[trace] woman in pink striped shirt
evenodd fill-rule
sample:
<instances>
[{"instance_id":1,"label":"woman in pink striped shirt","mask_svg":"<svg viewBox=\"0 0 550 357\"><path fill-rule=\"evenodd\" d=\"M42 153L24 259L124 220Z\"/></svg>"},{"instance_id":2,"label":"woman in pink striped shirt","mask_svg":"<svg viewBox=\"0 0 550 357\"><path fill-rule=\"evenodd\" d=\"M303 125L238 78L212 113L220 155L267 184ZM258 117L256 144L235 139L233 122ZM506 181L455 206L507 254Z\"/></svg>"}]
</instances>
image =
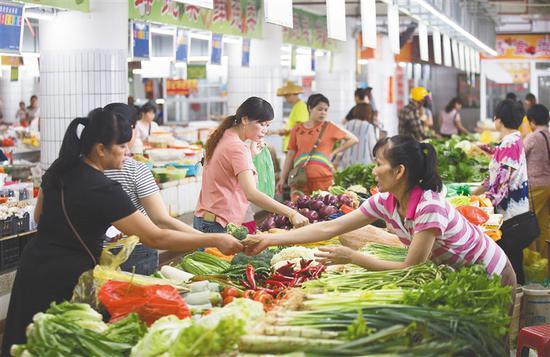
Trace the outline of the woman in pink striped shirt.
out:
<instances>
[{"instance_id":1,"label":"woman in pink striped shirt","mask_svg":"<svg viewBox=\"0 0 550 357\"><path fill-rule=\"evenodd\" d=\"M354 230L371 223L377 219L383 219L391 232L395 233L404 244L409 247L408 254L404 262L395 262L380 260L343 246L321 248L318 257L325 259L329 263L353 263L371 270L401 269L431 260L437 263L449 265L456 268L467 265L478 264L484 265L489 275L500 274L504 285L515 285L516 278L512 267L502 249L479 228L468 221L440 194L442 183L437 171L437 162L435 150L430 144L420 143L408 136L398 135L378 142L373 151L376 161L376 166L373 172L377 179L380 192L366 200L360 209L334 220L315 224L285 233L249 237L248 254L256 254L270 245L284 245L320 241Z\"/></svg>"}]
</instances>

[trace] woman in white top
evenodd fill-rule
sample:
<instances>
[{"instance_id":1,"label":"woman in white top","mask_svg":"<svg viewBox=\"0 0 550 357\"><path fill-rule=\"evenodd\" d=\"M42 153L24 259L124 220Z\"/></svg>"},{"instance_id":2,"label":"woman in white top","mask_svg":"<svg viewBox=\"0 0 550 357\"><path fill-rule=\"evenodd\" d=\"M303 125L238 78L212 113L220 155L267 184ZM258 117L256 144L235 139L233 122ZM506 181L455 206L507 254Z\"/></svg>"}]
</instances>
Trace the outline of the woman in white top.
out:
<instances>
[{"instance_id":1,"label":"woman in white top","mask_svg":"<svg viewBox=\"0 0 550 357\"><path fill-rule=\"evenodd\" d=\"M460 111L462 107L462 103L459 98L455 97L448 103L444 110L440 112L439 118L440 130L441 135L448 137L461 133L467 134L470 132L464 128L461 122Z\"/></svg>"},{"instance_id":2,"label":"woman in white top","mask_svg":"<svg viewBox=\"0 0 550 357\"><path fill-rule=\"evenodd\" d=\"M154 120L156 115L156 108L152 104L146 103L141 108L139 113L140 117L136 124L135 128L137 133L137 138L143 141L147 141L152 132L157 131L159 126Z\"/></svg>"},{"instance_id":3,"label":"woman in white top","mask_svg":"<svg viewBox=\"0 0 550 357\"><path fill-rule=\"evenodd\" d=\"M345 126L345 129L354 134L359 139L359 143L348 150L344 152L341 163L340 168L345 168L350 165L357 163L368 164L373 161L372 152L377 140L376 135L376 128L373 124L373 114L372 105L365 103L358 103L352 111L352 119L347 122Z\"/></svg>"}]
</instances>

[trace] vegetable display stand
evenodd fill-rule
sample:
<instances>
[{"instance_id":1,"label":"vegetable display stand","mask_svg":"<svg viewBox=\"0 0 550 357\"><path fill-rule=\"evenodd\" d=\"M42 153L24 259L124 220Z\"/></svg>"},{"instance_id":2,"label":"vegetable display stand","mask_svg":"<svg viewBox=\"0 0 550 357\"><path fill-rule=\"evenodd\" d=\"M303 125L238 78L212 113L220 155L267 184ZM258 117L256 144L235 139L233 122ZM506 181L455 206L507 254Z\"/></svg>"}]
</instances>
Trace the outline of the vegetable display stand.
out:
<instances>
[{"instance_id":1,"label":"vegetable display stand","mask_svg":"<svg viewBox=\"0 0 550 357\"><path fill-rule=\"evenodd\" d=\"M15 226L14 217L9 217L9 218L2 220L0 220L0 237L4 237L13 235L16 233Z\"/></svg>"},{"instance_id":2,"label":"vegetable display stand","mask_svg":"<svg viewBox=\"0 0 550 357\"><path fill-rule=\"evenodd\" d=\"M4 271L13 268L17 267L19 261L20 253L19 238L13 238L1 241L0 242L0 271Z\"/></svg>"},{"instance_id":3,"label":"vegetable display stand","mask_svg":"<svg viewBox=\"0 0 550 357\"><path fill-rule=\"evenodd\" d=\"M22 218L19 218L15 216L13 217L15 234L29 231L30 227L30 215L27 211L23 216Z\"/></svg>"}]
</instances>

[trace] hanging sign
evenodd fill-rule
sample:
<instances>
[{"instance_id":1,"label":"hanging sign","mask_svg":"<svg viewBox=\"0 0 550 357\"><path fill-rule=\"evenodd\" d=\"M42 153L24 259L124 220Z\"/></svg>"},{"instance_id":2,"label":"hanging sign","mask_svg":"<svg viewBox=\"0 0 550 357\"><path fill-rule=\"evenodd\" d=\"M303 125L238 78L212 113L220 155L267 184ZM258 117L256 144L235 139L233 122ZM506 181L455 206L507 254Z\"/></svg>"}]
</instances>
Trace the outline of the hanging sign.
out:
<instances>
[{"instance_id":1,"label":"hanging sign","mask_svg":"<svg viewBox=\"0 0 550 357\"><path fill-rule=\"evenodd\" d=\"M20 53L22 38L23 12L23 5L15 4L0 3L0 52L11 53Z\"/></svg>"},{"instance_id":2,"label":"hanging sign","mask_svg":"<svg viewBox=\"0 0 550 357\"><path fill-rule=\"evenodd\" d=\"M188 48L189 38L188 33L185 29L181 28L177 28L176 32L175 41L175 62L183 62L187 63L188 59Z\"/></svg>"},{"instance_id":3,"label":"hanging sign","mask_svg":"<svg viewBox=\"0 0 550 357\"><path fill-rule=\"evenodd\" d=\"M451 43L453 59L453 63L455 68L460 69L460 60L458 42L452 38Z\"/></svg>"},{"instance_id":4,"label":"hanging sign","mask_svg":"<svg viewBox=\"0 0 550 357\"><path fill-rule=\"evenodd\" d=\"M432 35L433 48L434 58L434 62L437 64L441 65L442 63L441 42L441 36L440 32L434 29L433 28Z\"/></svg>"},{"instance_id":5,"label":"hanging sign","mask_svg":"<svg viewBox=\"0 0 550 357\"><path fill-rule=\"evenodd\" d=\"M292 0L264 0L265 16L266 22L290 28L294 27L293 26L293 13Z\"/></svg>"},{"instance_id":6,"label":"hanging sign","mask_svg":"<svg viewBox=\"0 0 550 357\"><path fill-rule=\"evenodd\" d=\"M360 7L361 5L361 15L362 37L362 47L376 48L377 44L376 13L376 0L361 0Z\"/></svg>"},{"instance_id":7,"label":"hanging sign","mask_svg":"<svg viewBox=\"0 0 550 357\"><path fill-rule=\"evenodd\" d=\"M222 57L222 39L223 35L222 34L212 33L211 40L211 49L210 64L217 65L221 65Z\"/></svg>"},{"instance_id":8,"label":"hanging sign","mask_svg":"<svg viewBox=\"0 0 550 357\"><path fill-rule=\"evenodd\" d=\"M67 10L71 10L83 12L90 12L90 0L17 0L21 2L53 7ZM142 0L140 1L146 1Z\"/></svg>"},{"instance_id":9,"label":"hanging sign","mask_svg":"<svg viewBox=\"0 0 550 357\"><path fill-rule=\"evenodd\" d=\"M186 96L192 93L198 92L198 81L196 80L171 79L166 79L166 90L167 96L185 95Z\"/></svg>"},{"instance_id":10,"label":"hanging sign","mask_svg":"<svg viewBox=\"0 0 550 357\"><path fill-rule=\"evenodd\" d=\"M550 36L547 32L546 34L517 34L497 35L495 48L497 52L497 56L483 56L484 59L527 59L550 60Z\"/></svg>"},{"instance_id":11,"label":"hanging sign","mask_svg":"<svg viewBox=\"0 0 550 357\"><path fill-rule=\"evenodd\" d=\"M206 65L187 64L187 79L205 79L207 78L207 74Z\"/></svg>"},{"instance_id":12,"label":"hanging sign","mask_svg":"<svg viewBox=\"0 0 550 357\"><path fill-rule=\"evenodd\" d=\"M150 55L150 29L149 24L137 22L132 22L131 27L132 31L132 57L138 59L149 59Z\"/></svg>"},{"instance_id":13,"label":"hanging sign","mask_svg":"<svg viewBox=\"0 0 550 357\"><path fill-rule=\"evenodd\" d=\"M449 36L448 36L444 34L443 37L444 60L444 65L448 67L452 67L452 59L451 44Z\"/></svg>"},{"instance_id":14,"label":"hanging sign","mask_svg":"<svg viewBox=\"0 0 550 357\"><path fill-rule=\"evenodd\" d=\"M346 24L345 1L339 0L326 0L327 24L328 37L334 39L342 41L346 41Z\"/></svg>"},{"instance_id":15,"label":"hanging sign","mask_svg":"<svg viewBox=\"0 0 550 357\"><path fill-rule=\"evenodd\" d=\"M418 29L419 35L419 43L420 55L420 59L427 62L429 61L429 57L428 36L428 32L426 24L422 23L419 23Z\"/></svg>"},{"instance_id":16,"label":"hanging sign","mask_svg":"<svg viewBox=\"0 0 550 357\"><path fill-rule=\"evenodd\" d=\"M283 43L290 44L298 46L321 49L332 50L336 49L337 45L336 41L329 39L327 29L327 22L326 17L314 14L295 8L293 11L293 24L292 28L283 27Z\"/></svg>"},{"instance_id":17,"label":"hanging sign","mask_svg":"<svg viewBox=\"0 0 550 357\"><path fill-rule=\"evenodd\" d=\"M187 4L205 8L209 9L213 9L213 0L174 0L174 1Z\"/></svg>"},{"instance_id":18,"label":"hanging sign","mask_svg":"<svg viewBox=\"0 0 550 357\"><path fill-rule=\"evenodd\" d=\"M129 18L134 20L145 21L198 29L229 35L253 38L262 38L262 21L260 13L262 0L213 0L213 10L194 5L181 3L170 0L129 0Z\"/></svg>"},{"instance_id":19,"label":"hanging sign","mask_svg":"<svg viewBox=\"0 0 550 357\"><path fill-rule=\"evenodd\" d=\"M246 38L243 38L242 45L242 55L241 66L244 67L250 67L250 50L251 40Z\"/></svg>"},{"instance_id":20,"label":"hanging sign","mask_svg":"<svg viewBox=\"0 0 550 357\"><path fill-rule=\"evenodd\" d=\"M391 49L394 54L400 54L400 37L399 11L397 5L387 4L387 15L388 37L389 35Z\"/></svg>"}]
</instances>

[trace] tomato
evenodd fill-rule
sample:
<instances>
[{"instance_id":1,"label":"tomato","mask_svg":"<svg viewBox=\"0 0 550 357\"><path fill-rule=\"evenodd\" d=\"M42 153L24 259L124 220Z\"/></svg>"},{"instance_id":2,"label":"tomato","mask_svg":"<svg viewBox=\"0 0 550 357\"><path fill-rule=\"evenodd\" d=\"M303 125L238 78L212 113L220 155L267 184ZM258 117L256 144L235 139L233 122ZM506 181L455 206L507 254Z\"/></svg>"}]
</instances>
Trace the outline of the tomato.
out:
<instances>
[{"instance_id":1,"label":"tomato","mask_svg":"<svg viewBox=\"0 0 550 357\"><path fill-rule=\"evenodd\" d=\"M273 299L272 296L266 293L263 293L256 299L255 300L261 303L263 304L261 305L267 306L271 305L273 303Z\"/></svg>"},{"instance_id":2,"label":"tomato","mask_svg":"<svg viewBox=\"0 0 550 357\"><path fill-rule=\"evenodd\" d=\"M255 291L253 290L246 290L243 295L244 298L253 299L253 297L255 293Z\"/></svg>"},{"instance_id":3,"label":"tomato","mask_svg":"<svg viewBox=\"0 0 550 357\"><path fill-rule=\"evenodd\" d=\"M223 289L222 296L225 297L223 298L232 296L233 297L240 297L242 296L242 292L235 288L231 287L226 287Z\"/></svg>"},{"instance_id":4,"label":"tomato","mask_svg":"<svg viewBox=\"0 0 550 357\"><path fill-rule=\"evenodd\" d=\"M223 303L224 306L232 302L235 298L234 296L228 296L224 298Z\"/></svg>"}]
</instances>

